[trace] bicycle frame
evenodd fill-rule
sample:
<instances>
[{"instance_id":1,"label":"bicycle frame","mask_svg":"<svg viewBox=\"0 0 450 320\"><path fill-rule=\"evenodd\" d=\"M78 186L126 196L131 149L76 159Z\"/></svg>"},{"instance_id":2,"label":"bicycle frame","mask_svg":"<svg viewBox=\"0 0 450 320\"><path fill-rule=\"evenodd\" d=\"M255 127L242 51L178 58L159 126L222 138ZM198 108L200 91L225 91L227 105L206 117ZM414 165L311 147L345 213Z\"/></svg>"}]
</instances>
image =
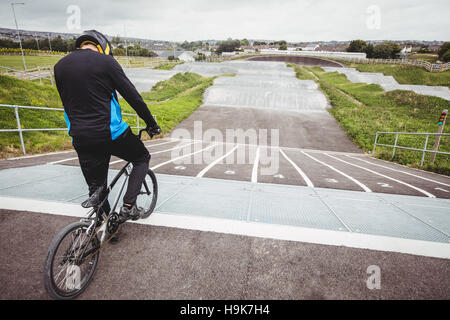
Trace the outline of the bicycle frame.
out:
<instances>
[{"instance_id":1,"label":"bicycle frame","mask_svg":"<svg viewBox=\"0 0 450 320\"><path fill-rule=\"evenodd\" d=\"M132 162L127 162L126 164L118 173L107 188L105 197L98 206L98 210L92 209L89 213L87 217L81 220L89 220L95 213L96 217L92 221L86 232L91 234L87 243L91 243L93 236L97 234L102 230L102 234L98 248L91 249L87 252L85 252L86 248L87 247L83 248L83 251L80 256L83 260L100 249L105 242L107 224L109 219L116 209L122 194L125 186L129 179L132 169ZM91 228L97 225L100 217L103 213L101 209L106 201L108 201L108 197L113 188L119 180L123 174L125 174L125 178L114 201L110 211L104 218L102 225L94 232L91 233ZM143 183L146 193L150 195L150 191L147 184L144 179ZM146 130L144 129L140 130L138 136L140 140L141 138L142 132ZM108 240L112 238L110 236Z\"/></svg>"}]
</instances>

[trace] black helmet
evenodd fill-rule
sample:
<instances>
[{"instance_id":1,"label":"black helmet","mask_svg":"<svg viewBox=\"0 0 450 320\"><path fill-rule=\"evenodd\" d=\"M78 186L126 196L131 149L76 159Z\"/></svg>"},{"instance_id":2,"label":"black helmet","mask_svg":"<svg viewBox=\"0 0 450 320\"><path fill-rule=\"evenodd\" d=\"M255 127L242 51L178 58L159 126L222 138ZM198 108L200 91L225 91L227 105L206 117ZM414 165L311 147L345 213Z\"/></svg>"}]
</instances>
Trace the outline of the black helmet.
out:
<instances>
[{"instance_id":1,"label":"black helmet","mask_svg":"<svg viewBox=\"0 0 450 320\"><path fill-rule=\"evenodd\" d=\"M94 45L98 48L99 52L107 55L111 55L112 57L112 48L110 43L106 37L106 36L99 32L95 30L87 30L83 32L83 34L79 37L78 37L75 44L76 48L80 48L85 44L90 43Z\"/></svg>"}]
</instances>

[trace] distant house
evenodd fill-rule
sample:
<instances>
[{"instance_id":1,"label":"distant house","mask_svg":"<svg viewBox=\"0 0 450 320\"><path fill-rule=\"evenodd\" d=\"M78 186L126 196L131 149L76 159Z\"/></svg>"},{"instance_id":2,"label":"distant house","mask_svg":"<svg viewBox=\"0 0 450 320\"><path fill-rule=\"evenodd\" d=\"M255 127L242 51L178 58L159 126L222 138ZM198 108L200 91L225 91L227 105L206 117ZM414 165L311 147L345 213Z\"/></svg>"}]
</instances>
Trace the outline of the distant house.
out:
<instances>
[{"instance_id":1,"label":"distant house","mask_svg":"<svg viewBox=\"0 0 450 320\"><path fill-rule=\"evenodd\" d=\"M314 44L310 45L309 45L305 47L300 48L303 50L301 51L316 51L319 47L319 45L317 44L314 45Z\"/></svg>"}]
</instances>

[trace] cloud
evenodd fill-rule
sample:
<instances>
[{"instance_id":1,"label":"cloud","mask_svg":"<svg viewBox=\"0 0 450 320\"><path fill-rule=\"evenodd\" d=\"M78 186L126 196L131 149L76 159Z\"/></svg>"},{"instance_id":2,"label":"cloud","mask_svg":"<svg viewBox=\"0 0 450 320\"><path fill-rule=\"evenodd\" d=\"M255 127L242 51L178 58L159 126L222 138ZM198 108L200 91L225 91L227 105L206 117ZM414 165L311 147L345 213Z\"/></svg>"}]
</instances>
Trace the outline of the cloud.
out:
<instances>
[{"instance_id":1,"label":"cloud","mask_svg":"<svg viewBox=\"0 0 450 320\"><path fill-rule=\"evenodd\" d=\"M15 7L20 28L31 30L66 32L74 32L67 29L66 22L69 16L66 12L68 5L78 5L81 11L81 30L94 28L111 35L123 35L125 27L127 35L135 37L181 41L186 40L239 38L266 39L284 39L290 41L337 40L366 39L396 39L447 40L450 23L448 16L450 4L447 0L424 1L420 0L363 0L359 1L307 0L286 0L282 1L268 0L195 0L179 1L173 0L95 0L25 0L27 5ZM0 4L1 27L15 28L9 1L4 0ZM380 10L380 29L368 29L366 23L369 15L366 11L370 5L377 5Z\"/></svg>"}]
</instances>

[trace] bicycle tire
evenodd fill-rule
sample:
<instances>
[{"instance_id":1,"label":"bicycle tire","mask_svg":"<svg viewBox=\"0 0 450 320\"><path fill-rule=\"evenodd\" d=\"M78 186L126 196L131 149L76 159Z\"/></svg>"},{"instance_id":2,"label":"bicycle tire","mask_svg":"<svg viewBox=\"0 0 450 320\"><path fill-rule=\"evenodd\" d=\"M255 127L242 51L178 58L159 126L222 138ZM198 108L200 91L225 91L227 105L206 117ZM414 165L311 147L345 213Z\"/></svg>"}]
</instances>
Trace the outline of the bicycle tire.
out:
<instances>
[{"instance_id":1,"label":"bicycle tire","mask_svg":"<svg viewBox=\"0 0 450 320\"><path fill-rule=\"evenodd\" d=\"M147 174L150 178L152 185L151 191L153 195L152 198L151 202L148 208L144 208L144 212L141 216L142 219L149 217L154 210L156 205L158 194L158 186L156 177L154 173L151 169L149 169ZM146 196L144 195L140 195L139 197Z\"/></svg>"},{"instance_id":2,"label":"bicycle tire","mask_svg":"<svg viewBox=\"0 0 450 320\"><path fill-rule=\"evenodd\" d=\"M48 249L44 265L44 285L47 292L52 299L65 300L69 300L74 298L81 294L86 289L93 278L97 267L100 251L95 252L92 257L93 261L92 267L88 274L83 277L83 281L80 285L80 288L66 293L62 292L55 283L53 275L53 269L55 256L63 240L74 231L78 229L88 228L90 223L78 221L80 222L75 222L67 226L58 233L52 241ZM95 234L92 240L90 241L99 242Z\"/></svg>"}]
</instances>

